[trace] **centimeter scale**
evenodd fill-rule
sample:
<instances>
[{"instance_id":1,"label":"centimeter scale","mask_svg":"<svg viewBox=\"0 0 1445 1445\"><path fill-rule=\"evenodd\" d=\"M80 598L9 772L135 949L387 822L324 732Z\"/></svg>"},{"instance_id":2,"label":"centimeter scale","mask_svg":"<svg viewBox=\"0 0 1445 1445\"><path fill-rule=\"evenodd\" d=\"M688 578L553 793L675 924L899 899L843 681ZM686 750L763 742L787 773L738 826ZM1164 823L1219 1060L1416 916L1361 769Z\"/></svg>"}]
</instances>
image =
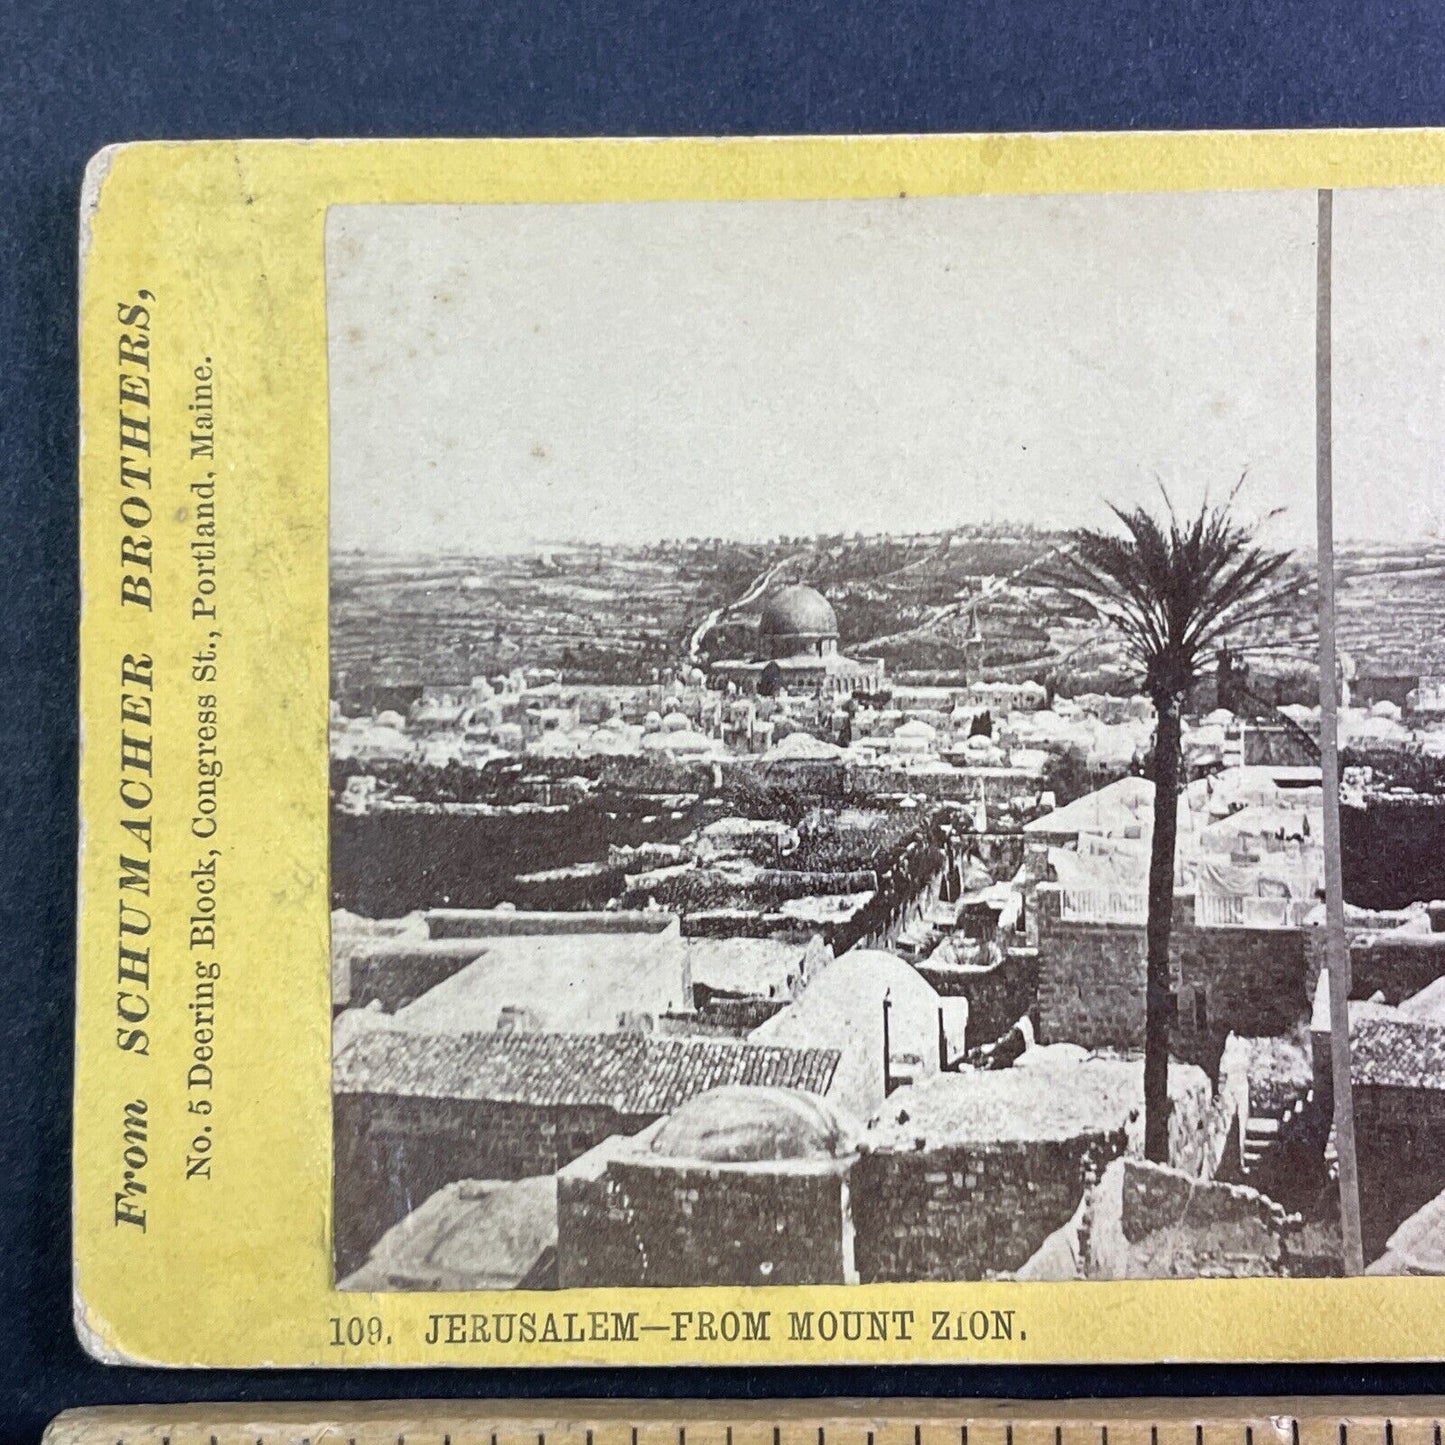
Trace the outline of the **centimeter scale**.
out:
<instances>
[{"instance_id":1,"label":"centimeter scale","mask_svg":"<svg viewBox=\"0 0 1445 1445\"><path fill-rule=\"evenodd\" d=\"M1441 1445L1445 1397L1320 1398L1069 1401L1060 1402L889 1400L708 1401L420 1402L93 1408L64 1412L50 1425L44 1445L553 1445Z\"/></svg>"}]
</instances>

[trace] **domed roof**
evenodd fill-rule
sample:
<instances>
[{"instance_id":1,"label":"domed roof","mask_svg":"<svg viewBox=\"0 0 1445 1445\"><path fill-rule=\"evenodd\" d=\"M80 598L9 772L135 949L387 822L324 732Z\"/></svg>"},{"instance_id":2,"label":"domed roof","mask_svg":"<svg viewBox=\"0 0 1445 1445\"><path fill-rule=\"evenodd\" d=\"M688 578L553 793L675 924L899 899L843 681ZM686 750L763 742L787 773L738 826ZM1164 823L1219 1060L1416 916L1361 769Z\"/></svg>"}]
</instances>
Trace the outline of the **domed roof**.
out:
<instances>
[{"instance_id":1,"label":"domed roof","mask_svg":"<svg viewBox=\"0 0 1445 1445\"><path fill-rule=\"evenodd\" d=\"M676 1158L725 1162L801 1159L830 1159L852 1153L857 1129L818 1095L783 1088L729 1085L695 1096L680 1107L660 1127L649 1145L653 1153Z\"/></svg>"},{"instance_id":2,"label":"domed roof","mask_svg":"<svg viewBox=\"0 0 1445 1445\"><path fill-rule=\"evenodd\" d=\"M761 637L796 636L812 638L836 638L838 634L837 618L833 608L820 592L806 585L792 585L780 589L769 597L761 613L759 631Z\"/></svg>"}]
</instances>

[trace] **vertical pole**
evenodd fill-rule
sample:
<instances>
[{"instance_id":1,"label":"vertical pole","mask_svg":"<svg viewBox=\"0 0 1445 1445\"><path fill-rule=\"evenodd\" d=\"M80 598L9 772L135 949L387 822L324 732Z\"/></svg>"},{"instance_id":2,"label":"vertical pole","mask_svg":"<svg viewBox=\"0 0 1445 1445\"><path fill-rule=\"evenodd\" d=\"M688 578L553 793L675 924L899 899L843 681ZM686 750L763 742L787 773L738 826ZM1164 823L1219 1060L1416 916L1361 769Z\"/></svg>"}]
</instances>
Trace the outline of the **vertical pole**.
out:
<instances>
[{"instance_id":1,"label":"vertical pole","mask_svg":"<svg viewBox=\"0 0 1445 1445\"><path fill-rule=\"evenodd\" d=\"M891 990L885 992L882 1002L883 1036L883 1091L885 1099L892 1093L890 1020L891 1002Z\"/></svg>"},{"instance_id":2,"label":"vertical pole","mask_svg":"<svg viewBox=\"0 0 1445 1445\"><path fill-rule=\"evenodd\" d=\"M1332 190L1323 189L1318 192L1316 362L1316 465L1318 564L1319 683L1321 707L1320 753L1322 774L1327 966L1329 983L1334 1118L1339 1181L1345 1275L1360 1275L1364 1267L1352 1088L1348 1008L1351 962L1345 933L1340 830L1335 631L1335 585L1332 510Z\"/></svg>"}]
</instances>

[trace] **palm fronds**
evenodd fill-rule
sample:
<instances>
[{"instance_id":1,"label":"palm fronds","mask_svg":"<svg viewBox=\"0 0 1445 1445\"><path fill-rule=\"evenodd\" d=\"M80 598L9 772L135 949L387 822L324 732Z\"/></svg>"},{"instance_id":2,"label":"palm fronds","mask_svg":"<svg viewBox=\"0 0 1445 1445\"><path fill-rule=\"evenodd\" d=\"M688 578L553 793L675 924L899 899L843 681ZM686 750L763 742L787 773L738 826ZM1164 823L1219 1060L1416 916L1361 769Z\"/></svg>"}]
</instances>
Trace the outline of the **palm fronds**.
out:
<instances>
[{"instance_id":1,"label":"palm fronds","mask_svg":"<svg viewBox=\"0 0 1445 1445\"><path fill-rule=\"evenodd\" d=\"M1196 515L1181 521L1165 494L1165 518L1159 518L1143 507L1111 508L1123 529L1115 532L1083 527L1074 531L1072 547L1049 572L1049 580L1117 628L1128 654L1143 672L1145 689L1153 697L1182 695L1197 680L1207 656L1227 634L1285 615L1287 598L1297 585L1286 570L1291 554L1259 545L1252 530L1235 518L1231 506L1238 489L1237 483L1223 504L1202 503Z\"/></svg>"}]
</instances>

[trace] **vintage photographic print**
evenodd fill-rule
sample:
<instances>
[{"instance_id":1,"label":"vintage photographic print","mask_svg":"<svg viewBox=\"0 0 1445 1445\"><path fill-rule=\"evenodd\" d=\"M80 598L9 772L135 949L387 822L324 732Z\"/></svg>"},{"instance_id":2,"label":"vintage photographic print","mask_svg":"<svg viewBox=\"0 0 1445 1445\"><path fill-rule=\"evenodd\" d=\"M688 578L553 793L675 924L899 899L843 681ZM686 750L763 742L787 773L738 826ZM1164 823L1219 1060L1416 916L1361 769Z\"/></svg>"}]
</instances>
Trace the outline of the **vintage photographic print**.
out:
<instances>
[{"instance_id":1,"label":"vintage photographic print","mask_svg":"<svg viewBox=\"0 0 1445 1445\"><path fill-rule=\"evenodd\" d=\"M1325 251L1316 191L829 200L333 206L325 224L330 440L330 780L335 1276L340 1290L377 1292L1344 1274L1342 1209L1357 1208L1367 1270L1445 1273L1445 903L1445 413L1445 200L1430 190L1338 192ZM1317 417L1323 365L1332 415L1342 861L1351 980L1348 1040L1332 1031L1327 983L1316 533ZM1347 1052L1359 1187L1342 1189L1332 1078ZM1318 347L1321 294L1331 299L1328 363Z\"/></svg>"}]
</instances>

